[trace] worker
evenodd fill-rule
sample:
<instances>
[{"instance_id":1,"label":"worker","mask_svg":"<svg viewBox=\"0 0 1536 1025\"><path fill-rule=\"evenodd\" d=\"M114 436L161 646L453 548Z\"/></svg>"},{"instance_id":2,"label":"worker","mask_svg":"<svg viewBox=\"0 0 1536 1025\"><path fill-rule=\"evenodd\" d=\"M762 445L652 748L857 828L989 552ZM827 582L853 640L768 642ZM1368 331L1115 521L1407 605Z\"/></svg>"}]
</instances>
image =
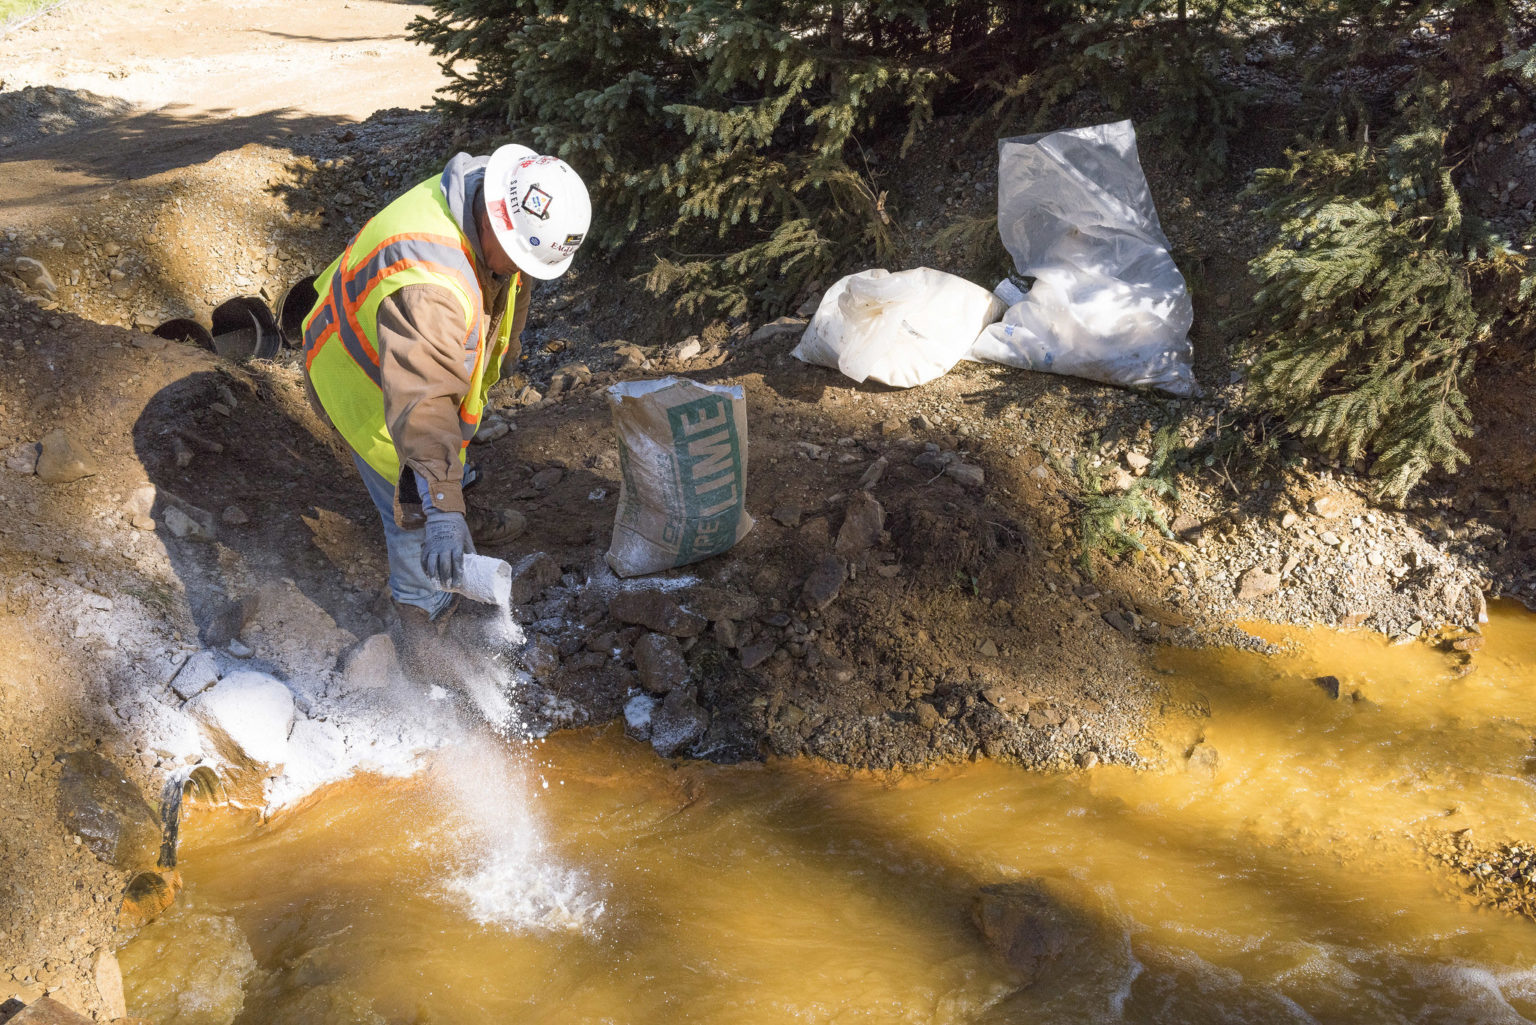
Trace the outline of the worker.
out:
<instances>
[{"instance_id":1,"label":"worker","mask_svg":"<svg viewBox=\"0 0 1536 1025\"><path fill-rule=\"evenodd\" d=\"M529 279L556 279L568 269L590 226L591 206L585 183L565 161L509 144L484 157L456 154L441 173L402 194L366 223L339 258L317 278L318 302L304 322L306 385L310 401L349 445L357 468L382 520L389 561L389 583L407 646L416 637L441 632L457 601L465 555L482 546L504 543L521 531L522 517L466 503L466 450L503 368L516 363L528 310Z\"/></svg>"}]
</instances>

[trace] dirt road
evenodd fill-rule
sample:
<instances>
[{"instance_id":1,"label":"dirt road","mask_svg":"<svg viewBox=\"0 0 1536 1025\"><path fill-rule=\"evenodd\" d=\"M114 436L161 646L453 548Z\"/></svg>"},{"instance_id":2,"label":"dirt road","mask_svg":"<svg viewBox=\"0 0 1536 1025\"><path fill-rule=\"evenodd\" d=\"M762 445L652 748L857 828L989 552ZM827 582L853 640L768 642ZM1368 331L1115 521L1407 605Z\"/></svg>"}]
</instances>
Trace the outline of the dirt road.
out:
<instances>
[{"instance_id":1,"label":"dirt road","mask_svg":"<svg viewBox=\"0 0 1536 1025\"><path fill-rule=\"evenodd\" d=\"M301 4L271 0L225 3L212 0L77 2L54 9L0 39L0 224L20 228L56 218L65 210L95 201L110 184L196 164L250 142L275 144L393 107L418 108L430 103L442 76L432 55L406 38L406 25L424 8L419 4L381 0L318 0Z\"/></svg>"}]
</instances>

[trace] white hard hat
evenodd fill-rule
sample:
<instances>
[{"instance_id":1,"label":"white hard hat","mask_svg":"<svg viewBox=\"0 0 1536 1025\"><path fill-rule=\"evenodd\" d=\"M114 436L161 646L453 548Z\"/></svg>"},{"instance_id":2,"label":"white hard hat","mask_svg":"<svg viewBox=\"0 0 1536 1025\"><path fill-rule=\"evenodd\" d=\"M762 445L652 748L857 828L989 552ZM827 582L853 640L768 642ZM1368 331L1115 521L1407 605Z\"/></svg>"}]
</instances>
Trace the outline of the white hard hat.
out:
<instances>
[{"instance_id":1,"label":"white hard hat","mask_svg":"<svg viewBox=\"0 0 1536 1025\"><path fill-rule=\"evenodd\" d=\"M521 271L542 281L557 278L567 270L575 253L586 236L591 222L591 204L587 188L577 173L561 158L537 154L526 146L512 144L500 147L491 155L485 174L484 185L487 214L496 238Z\"/></svg>"}]
</instances>

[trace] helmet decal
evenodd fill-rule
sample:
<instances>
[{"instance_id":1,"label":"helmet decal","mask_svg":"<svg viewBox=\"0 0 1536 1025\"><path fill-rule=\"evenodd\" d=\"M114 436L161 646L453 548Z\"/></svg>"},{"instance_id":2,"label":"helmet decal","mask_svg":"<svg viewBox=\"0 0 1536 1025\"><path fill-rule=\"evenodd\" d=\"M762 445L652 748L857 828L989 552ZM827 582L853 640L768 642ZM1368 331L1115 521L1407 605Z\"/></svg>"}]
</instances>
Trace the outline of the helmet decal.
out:
<instances>
[{"instance_id":1,"label":"helmet decal","mask_svg":"<svg viewBox=\"0 0 1536 1025\"><path fill-rule=\"evenodd\" d=\"M529 186L528 191L522 200L521 207L524 211L542 220L548 219L551 196L537 185Z\"/></svg>"},{"instance_id":2,"label":"helmet decal","mask_svg":"<svg viewBox=\"0 0 1536 1025\"><path fill-rule=\"evenodd\" d=\"M504 225L508 230L512 230L514 227L510 211L506 202L501 200L494 200L489 205L489 209L492 214L500 219Z\"/></svg>"},{"instance_id":3,"label":"helmet decal","mask_svg":"<svg viewBox=\"0 0 1536 1025\"><path fill-rule=\"evenodd\" d=\"M584 240L584 233L574 233L567 235L564 241L565 245L573 247L577 246Z\"/></svg>"},{"instance_id":4,"label":"helmet decal","mask_svg":"<svg viewBox=\"0 0 1536 1025\"><path fill-rule=\"evenodd\" d=\"M529 244L533 247L537 248L541 244L540 239L536 236L529 236Z\"/></svg>"}]
</instances>

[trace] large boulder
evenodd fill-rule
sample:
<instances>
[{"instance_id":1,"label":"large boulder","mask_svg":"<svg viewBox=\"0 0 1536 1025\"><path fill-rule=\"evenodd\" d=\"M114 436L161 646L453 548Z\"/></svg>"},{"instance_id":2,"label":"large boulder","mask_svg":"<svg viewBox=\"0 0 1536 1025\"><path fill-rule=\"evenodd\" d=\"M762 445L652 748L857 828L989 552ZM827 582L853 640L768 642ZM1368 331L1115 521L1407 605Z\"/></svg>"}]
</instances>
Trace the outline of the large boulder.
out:
<instances>
[{"instance_id":1,"label":"large boulder","mask_svg":"<svg viewBox=\"0 0 1536 1025\"><path fill-rule=\"evenodd\" d=\"M1070 883L1039 878L982 886L973 905L973 918L984 939L1011 971L1020 986L1054 990L1107 973L1113 976L1130 963L1129 941L1123 929L1113 922L1096 898Z\"/></svg>"},{"instance_id":2,"label":"large boulder","mask_svg":"<svg viewBox=\"0 0 1536 1025\"><path fill-rule=\"evenodd\" d=\"M139 791L110 761L93 751L73 751L58 756L61 767L57 806L60 819L101 860L125 871L153 867L158 859L161 842L161 830L158 816Z\"/></svg>"}]
</instances>

